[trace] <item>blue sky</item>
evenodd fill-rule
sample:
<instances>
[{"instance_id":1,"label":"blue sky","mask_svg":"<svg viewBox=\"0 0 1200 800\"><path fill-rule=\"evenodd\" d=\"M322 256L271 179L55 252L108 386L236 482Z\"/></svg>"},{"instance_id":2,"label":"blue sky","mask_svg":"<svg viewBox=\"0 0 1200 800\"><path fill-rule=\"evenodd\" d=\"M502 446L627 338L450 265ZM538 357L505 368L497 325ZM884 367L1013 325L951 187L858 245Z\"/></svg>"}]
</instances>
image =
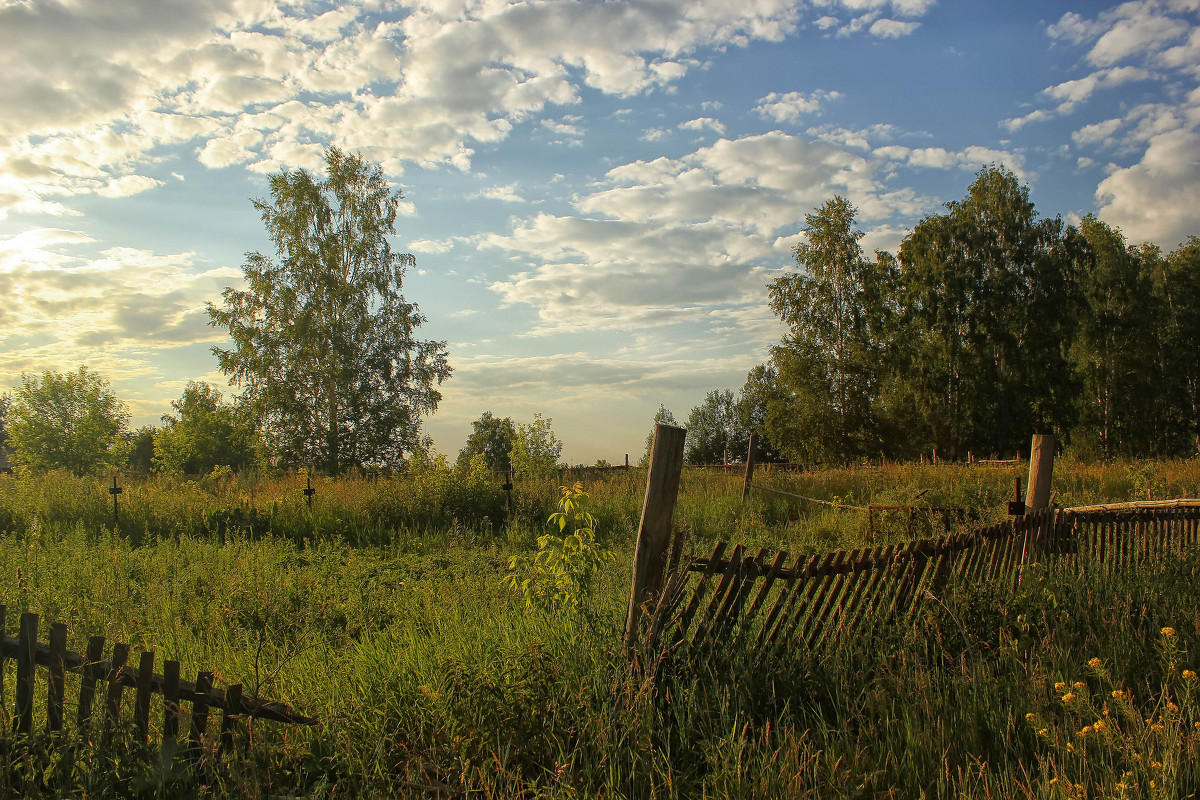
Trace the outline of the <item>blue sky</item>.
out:
<instances>
[{"instance_id":1,"label":"blue sky","mask_svg":"<svg viewBox=\"0 0 1200 800\"><path fill-rule=\"evenodd\" d=\"M228 388L209 350L223 335L206 325L205 303L240 281L244 252L270 248L249 198L266 196L266 175L282 168L320 169L322 147L335 143L381 163L407 200L394 245L418 257L404 289L428 317L426 336L447 341L454 373L427 428L438 450L454 456L482 411L528 421L538 411L551 418L571 463L639 457L652 416L663 403L682 421L710 388L738 388L782 332L766 305L766 284L787 269L807 212L838 193L858 206L865 247L894 250L915 221L962 195L980 166L1002 162L1027 182L1040 213L1072 220L1094 212L1136 241L1172 249L1200 228L1200 0L1146 0L1121 4L905 0L481 1L355 2L0 0L0 378L0 387L16 387L22 373L87 365L109 379L138 424L156 423L191 378Z\"/></svg>"}]
</instances>

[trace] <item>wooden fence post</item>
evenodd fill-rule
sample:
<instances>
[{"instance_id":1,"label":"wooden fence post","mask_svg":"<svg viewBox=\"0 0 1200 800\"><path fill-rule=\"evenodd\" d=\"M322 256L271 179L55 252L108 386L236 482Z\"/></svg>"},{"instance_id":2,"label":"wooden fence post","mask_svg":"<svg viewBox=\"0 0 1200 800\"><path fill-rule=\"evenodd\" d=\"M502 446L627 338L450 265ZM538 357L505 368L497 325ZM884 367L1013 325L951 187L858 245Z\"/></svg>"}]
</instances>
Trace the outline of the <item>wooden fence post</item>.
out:
<instances>
[{"instance_id":1,"label":"wooden fence post","mask_svg":"<svg viewBox=\"0 0 1200 800\"><path fill-rule=\"evenodd\" d=\"M1032 439L1026 499L1026 514L1047 509L1049 505L1056 440L1054 436L1035 434ZM1048 544L1048 540L1054 529L1054 521L1052 516L1039 524L1035 530L1027 530L1022 555L1022 564L1040 560Z\"/></svg>"},{"instance_id":2,"label":"wooden fence post","mask_svg":"<svg viewBox=\"0 0 1200 800\"><path fill-rule=\"evenodd\" d=\"M1051 490L1051 483L1056 442L1055 437L1050 435L1033 435L1026 498L1026 513L1048 507Z\"/></svg>"},{"instance_id":3,"label":"wooden fence post","mask_svg":"<svg viewBox=\"0 0 1200 800\"><path fill-rule=\"evenodd\" d=\"M755 463L755 453L757 441L757 433L751 433L749 439L749 443L742 495L742 504L746 502L752 483L753 474Z\"/></svg>"},{"instance_id":4,"label":"wooden fence post","mask_svg":"<svg viewBox=\"0 0 1200 800\"><path fill-rule=\"evenodd\" d=\"M631 651L637 639L643 603L648 599L656 599L663 583L674 508L677 500L684 454L685 429L662 424L656 424L635 554L631 590L624 640L626 652Z\"/></svg>"}]
</instances>

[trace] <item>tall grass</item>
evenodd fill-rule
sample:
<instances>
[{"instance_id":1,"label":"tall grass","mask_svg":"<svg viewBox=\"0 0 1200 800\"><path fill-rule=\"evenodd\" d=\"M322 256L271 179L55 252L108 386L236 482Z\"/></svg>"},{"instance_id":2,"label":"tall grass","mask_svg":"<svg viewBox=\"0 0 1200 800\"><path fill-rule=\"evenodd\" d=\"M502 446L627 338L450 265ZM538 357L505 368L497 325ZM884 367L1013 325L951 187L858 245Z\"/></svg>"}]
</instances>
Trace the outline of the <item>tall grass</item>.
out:
<instances>
[{"instance_id":1,"label":"tall grass","mask_svg":"<svg viewBox=\"0 0 1200 800\"><path fill-rule=\"evenodd\" d=\"M182 661L185 676L216 667L219 685L236 682L320 718L314 730L255 721L241 748L206 771L164 766L148 751L113 756L40 738L0 753L0 796L452 797L1035 797L1114 796L1121 781L1149 797L1151 774L1125 769L1134 752L1158 764L1168 746L1179 756L1155 785L1181 797L1200 790L1195 760L1197 709L1181 692L1182 670L1200 667L1200 612L1194 599L1200 556L1194 553L1112 579L1066 575L1050 567L1027 571L1020 587L966 586L924 603L916 627L887 626L821 654L788 648L764 665L749 651L670 655L653 684L628 670L620 642L643 474L618 475L589 486L600 533L618 552L583 613L531 614L522 596L502 584L510 556L528 552L557 498L557 486L517 485L511 514L469 496L467 477L449 471L434 478L319 482L311 512L303 500L303 477L130 484L121 498L123 525L114 533L104 484L60 477L0 481L8 532L0 537L0 597L12 618L26 609L68 624L74 651L96 633ZM742 506L740 476L687 472L677 518L698 548L714 538L797 549L850 545L867 537L861 512L831 511L764 494ZM874 468L759 477L783 490L851 504L920 498L934 504L1001 504L1011 492L1012 471L946 466ZM1080 708L1064 705L1055 684L1083 681L1092 699L1126 690L1139 714L1154 718L1168 693L1182 721L1166 737L1152 730L1121 752L1079 746ZM1079 502L1128 499L1139 489L1129 468L1066 464L1059 471L1055 489ZM1151 465L1175 494L1191 494L1194 464ZM1162 628L1176 630L1169 672L1164 666ZM489 475L479 496L506 501ZM213 514L252 509L250 525ZM1101 658L1104 678L1087 666ZM12 692L12 662L3 685Z\"/></svg>"}]
</instances>

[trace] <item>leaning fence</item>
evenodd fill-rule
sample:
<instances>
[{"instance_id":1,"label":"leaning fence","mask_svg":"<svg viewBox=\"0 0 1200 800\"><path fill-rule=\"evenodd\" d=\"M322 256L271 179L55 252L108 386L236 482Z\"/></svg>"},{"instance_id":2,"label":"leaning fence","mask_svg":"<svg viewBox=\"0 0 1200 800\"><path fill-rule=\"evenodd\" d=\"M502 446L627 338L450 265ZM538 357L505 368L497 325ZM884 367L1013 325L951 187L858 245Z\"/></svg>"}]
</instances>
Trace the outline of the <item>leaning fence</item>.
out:
<instances>
[{"instance_id":1,"label":"leaning fence","mask_svg":"<svg viewBox=\"0 0 1200 800\"><path fill-rule=\"evenodd\" d=\"M640 640L652 653L679 648L746 643L762 658L784 647L816 647L879 622L893 623L913 619L922 600L940 597L949 587L974 581L1018 583L1026 565L1050 560L1083 571L1120 572L1136 564L1195 547L1200 539L1200 500L1157 501L1060 509L1049 506L1054 440L1046 435L1033 437L1027 498L1009 503L1014 519L980 529L902 543L797 556L718 541L707 556L680 556L678 540L670 549L671 515L677 493L684 430L668 426L657 427L637 548L625 640L629 649ZM748 458L743 497L752 489L753 457Z\"/></svg>"},{"instance_id":2,"label":"leaning fence","mask_svg":"<svg viewBox=\"0 0 1200 800\"><path fill-rule=\"evenodd\" d=\"M61 623L52 623L47 643L38 642L39 615L25 612L20 618L18 637L0 636L0 722L6 721L8 705L4 682L5 658L16 661L15 710L12 727L18 736L34 734L37 703L37 667L45 668L45 730L53 735L64 730L68 693L75 698L74 728L82 740L95 742L106 748L111 745L115 733L127 725L129 715L122 712L122 700L125 688L134 690L132 720L138 741L150 743L152 696L162 697L161 751L165 756L180 750L197 754L209 743L219 752L232 746L241 718L251 717L283 723L311 725L317 722L287 705L244 694L239 683L223 688L213 686L214 672L199 671L194 682L182 680L179 661L164 660L161 675L154 672L155 652L141 651L137 666L129 665L130 647L124 643L114 643L109 660L104 658L105 636L91 636L84 654L66 650L68 629ZM210 735L208 727L211 710L221 712L219 728ZM8 609L0 604L0 633L4 632ZM102 721L97 725L92 711L98 703L103 705ZM78 675L78 683L68 686L68 674ZM9 726L0 724L0 743Z\"/></svg>"},{"instance_id":3,"label":"leaning fence","mask_svg":"<svg viewBox=\"0 0 1200 800\"><path fill-rule=\"evenodd\" d=\"M832 637L853 634L871 621L901 622L912 619L922 599L939 596L950 587L972 581L1018 582L1023 567L1035 561L1057 561L1082 572L1096 570L1112 574L1171 553L1180 553L1200 544L1200 499L1165 503L1139 503L1071 509L1047 509L972 532L883 546L792 557L785 551L751 553L741 546L719 541L708 556L683 558L668 576L648 626L647 643L650 648L748 643L764 658L783 647L820 647Z\"/></svg>"}]
</instances>

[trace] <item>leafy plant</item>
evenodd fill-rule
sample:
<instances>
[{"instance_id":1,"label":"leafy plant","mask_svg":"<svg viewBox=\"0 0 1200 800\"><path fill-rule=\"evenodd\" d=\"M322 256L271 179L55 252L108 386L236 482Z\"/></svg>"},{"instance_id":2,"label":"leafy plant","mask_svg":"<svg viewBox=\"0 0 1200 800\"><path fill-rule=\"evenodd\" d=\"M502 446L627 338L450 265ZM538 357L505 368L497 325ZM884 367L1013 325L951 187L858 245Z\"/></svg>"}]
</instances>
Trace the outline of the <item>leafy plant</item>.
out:
<instances>
[{"instance_id":1,"label":"leafy plant","mask_svg":"<svg viewBox=\"0 0 1200 800\"><path fill-rule=\"evenodd\" d=\"M521 591L525 596L527 607L549 613L569 608L578 613L592 592L595 576L612 557L612 552L597 543L595 536L596 519L588 509L589 495L584 491L582 482L577 482L571 487L562 487L558 510L550 515L548 522L558 530L538 537L538 551L534 554L513 556L510 560L510 571L505 580L506 584Z\"/></svg>"}]
</instances>

